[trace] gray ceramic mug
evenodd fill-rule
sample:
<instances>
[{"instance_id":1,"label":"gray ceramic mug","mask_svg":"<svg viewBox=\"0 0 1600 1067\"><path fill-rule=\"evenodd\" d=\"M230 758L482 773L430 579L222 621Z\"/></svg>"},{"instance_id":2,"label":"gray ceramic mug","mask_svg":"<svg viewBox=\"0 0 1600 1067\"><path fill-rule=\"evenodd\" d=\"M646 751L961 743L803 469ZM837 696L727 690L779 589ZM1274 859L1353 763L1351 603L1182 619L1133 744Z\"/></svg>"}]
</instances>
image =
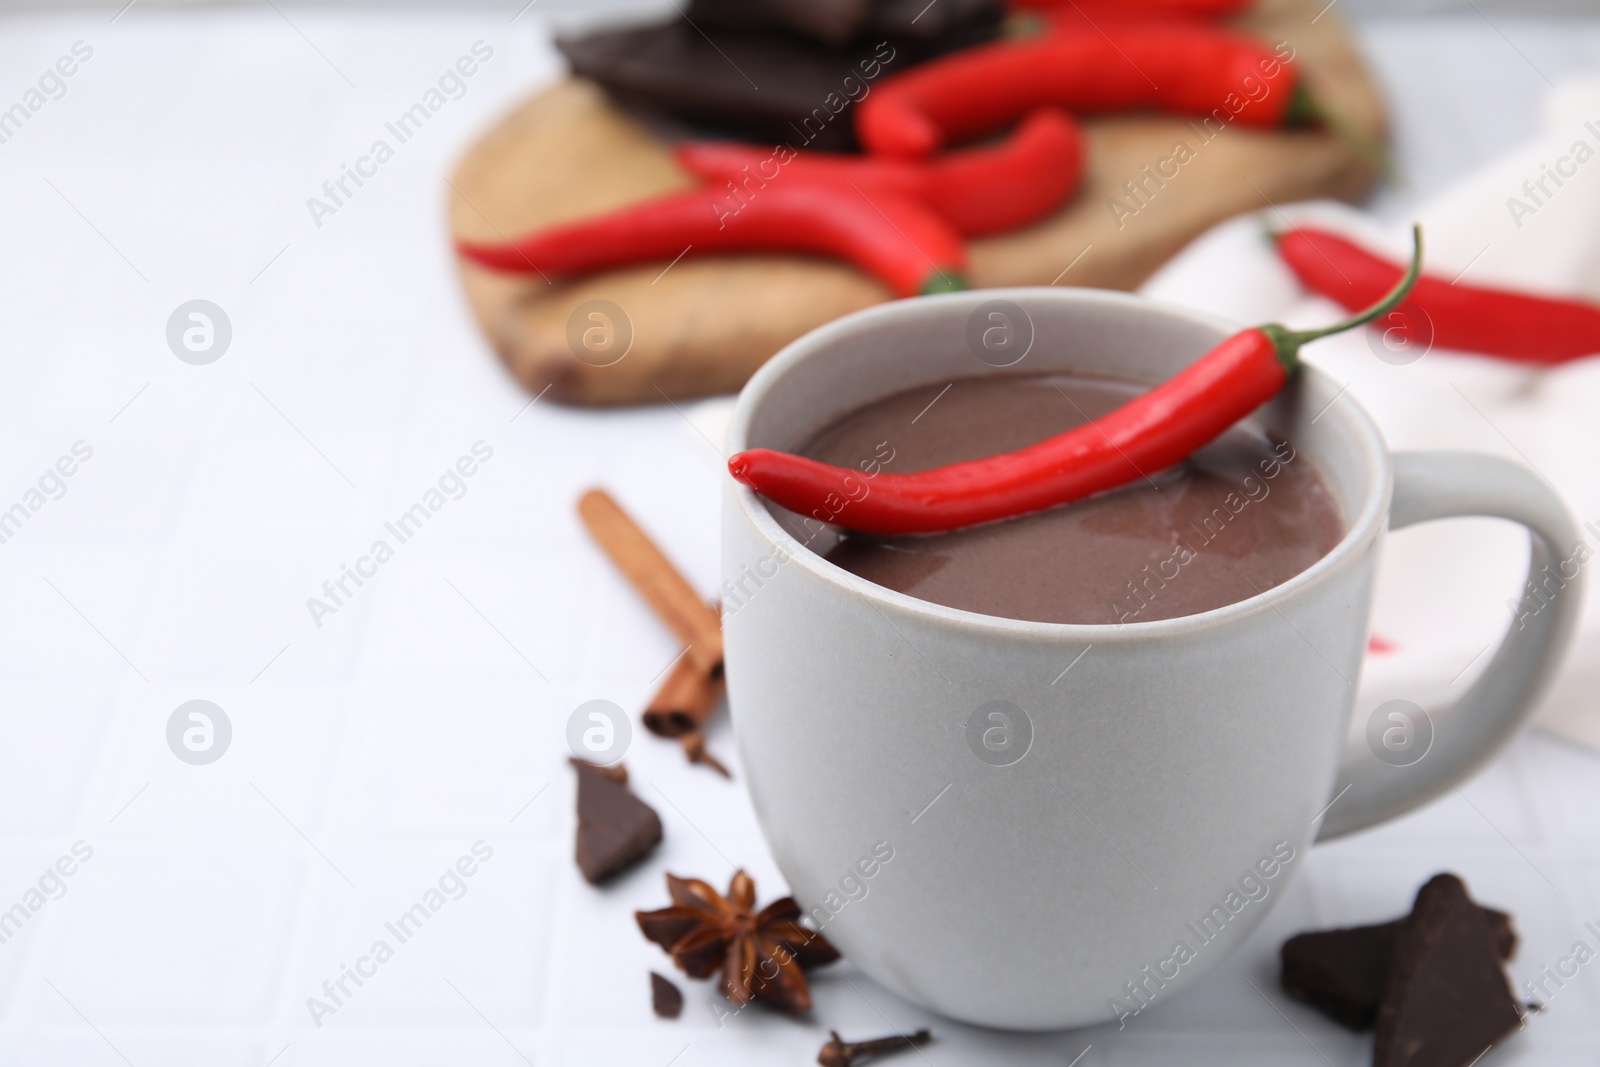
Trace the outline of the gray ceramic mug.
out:
<instances>
[{"instance_id":1,"label":"gray ceramic mug","mask_svg":"<svg viewBox=\"0 0 1600 1067\"><path fill-rule=\"evenodd\" d=\"M1305 572L1257 597L1193 616L1121 625L1046 624L989 617L922 601L857 579L817 554L828 537L730 481L724 505L723 582L727 677L735 727L757 814L776 860L811 919L864 972L913 1002L956 1019L1010 1029L1056 1029L1115 1020L1170 997L1223 959L1275 904L1312 843L1389 820L1449 790L1491 759L1528 721L1572 635L1581 597L1576 577L1512 629L1482 677L1455 706L1393 730L1432 729L1421 759L1384 759L1351 724L1384 530L1459 515L1503 516L1529 528L1534 572L1565 556L1579 538L1564 505L1526 470L1488 455L1390 452L1369 416L1328 378L1309 367L1256 417L1314 464L1337 499L1348 530L1336 548ZM753 377L739 397L728 446L792 449L847 410L898 391L979 374L1070 371L1153 383L1165 379L1231 331L1213 319L1124 294L1087 290L1019 289L959 293L880 305L832 322L789 345Z\"/></svg>"}]
</instances>

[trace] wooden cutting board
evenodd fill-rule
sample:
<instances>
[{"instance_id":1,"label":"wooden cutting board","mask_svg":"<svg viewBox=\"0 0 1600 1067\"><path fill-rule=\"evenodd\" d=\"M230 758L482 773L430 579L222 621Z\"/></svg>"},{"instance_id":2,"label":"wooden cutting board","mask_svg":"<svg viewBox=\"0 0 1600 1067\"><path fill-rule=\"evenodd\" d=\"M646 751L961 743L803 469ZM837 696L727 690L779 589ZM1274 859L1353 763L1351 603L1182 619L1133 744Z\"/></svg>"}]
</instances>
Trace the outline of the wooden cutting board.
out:
<instances>
[{"instance_id":1,"label":"wooden cutting board","mask_svg":"<svg viewBox=\"0 0 1600 1067\"><path fill-rule=\"evenodd\" d=\"M891 298L884 286L851 266L822 259L783 255L723 255L655 263L569 280L499 274L463 261L459 265L467 300L491 345L525 388L573 404L617 405L735 391L761 363L794 338L838 316ZM1052 284L1132 289L1197 235L1226 218L1265 206L1318 197L1359 199L1375 176L1348 140L1320 131L1267 131L1229 126L1208 141L1185 119L1144 115L1087 121L1089 148L1083 186L1061 212L1026 229L971 242L972 280L979 287ZM449 180L449 222L454 237L499 241L551 223L587 216L695 184L673 161L668 143L615 106L590 82L571 78L539 91L470 147ZM1287 41L1315 94L1361 128L1382 132L1385 123L1381 100L1335 13L1323 10L1321 0L1262 0L1240 26L1272 45ZM1193 157L1141 203L1128 198L1123 184L1170 156L1181 142Z\"/></svg>"}]
</instances>

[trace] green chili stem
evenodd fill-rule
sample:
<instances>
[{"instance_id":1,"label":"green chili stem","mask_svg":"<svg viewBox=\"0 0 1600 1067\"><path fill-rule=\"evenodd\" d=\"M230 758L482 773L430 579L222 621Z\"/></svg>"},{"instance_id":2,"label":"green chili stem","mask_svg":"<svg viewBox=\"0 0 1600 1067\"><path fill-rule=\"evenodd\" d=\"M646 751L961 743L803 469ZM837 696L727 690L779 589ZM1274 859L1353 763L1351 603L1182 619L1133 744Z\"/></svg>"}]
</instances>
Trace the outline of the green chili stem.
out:
<instances>
[{"instance_id":1,"label":"green chili stem","mask_svg":"<svg viewBox=\"0 0 1600 1067\"><path fill-rule=\"evenodd\" d=\"M1325 328L1303 331L1292 331L1278 324L1269 324L1260 328L1272 339L1286 372L1293 372L1299 363L1298 351L1304 345L1320 338L1349 330L1378 318L1397 307L1411 291L1421 273L1423 248L1421 224L1413 224L1413 252L1411 260L1402 276L1390 292L1370 307L1355 315Z\"/></svg>"},{"instance_id":2,"label":"green chili stem","mask_svg":"<svg viewBox=\"0 0 1600 1067\"><path fill-rule=\"evenodd\" d=\"M964 276L958 273L941 270L937 270L924 284L921 289L921 295L929 295L948 292L963 291L971 287Z\"/></svg>"}]
</instances>

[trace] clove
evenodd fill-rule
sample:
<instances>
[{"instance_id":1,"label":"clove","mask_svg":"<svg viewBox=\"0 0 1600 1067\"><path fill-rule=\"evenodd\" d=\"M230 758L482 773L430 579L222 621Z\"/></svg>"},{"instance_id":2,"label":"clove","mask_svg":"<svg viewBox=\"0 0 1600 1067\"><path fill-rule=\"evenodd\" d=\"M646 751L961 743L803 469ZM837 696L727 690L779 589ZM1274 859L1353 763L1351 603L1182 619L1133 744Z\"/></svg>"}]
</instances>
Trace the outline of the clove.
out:
<instances>
[{"instance_id":1,"label":"clove","mask_svg":"<svg viewBox=\"0 0 1600 1067\"><path fill-rule=\"evenodd\" d=\"M925 1044L932 1038L927 1028L910 1035L898 1035L856 1042L845 1042L836 1031L830 1031L831 1038L821 1049L816 1061L824 1067L853 1067L862 1060Z\"/></svg>"}]
</instances>

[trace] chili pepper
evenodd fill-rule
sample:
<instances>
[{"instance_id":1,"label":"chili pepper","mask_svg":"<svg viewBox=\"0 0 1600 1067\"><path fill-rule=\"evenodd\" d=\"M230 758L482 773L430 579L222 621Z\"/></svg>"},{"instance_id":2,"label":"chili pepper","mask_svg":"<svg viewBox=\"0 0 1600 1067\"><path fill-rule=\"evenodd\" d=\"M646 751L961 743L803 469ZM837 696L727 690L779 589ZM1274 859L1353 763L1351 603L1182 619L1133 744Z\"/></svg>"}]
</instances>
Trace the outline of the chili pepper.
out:
<instances>
[{"instance_id":1,"label":"chili pepper","mask_svg":"<svg viewBox=\"0 0 1600 1067\"><path fill-rule=\"evenodd\" d=\"M1549 364L1600 353L1600 305L1575 299L1556 299L1502 289L1452 282L1442 277L1423 274L1408 298L1388 316L1395 331L1408 332L1418 310L1431 322L1434 342L1448 348L1488 354L1515 360ZM1279 254L1308 288L1349 308L1358 307L1392 283L1400 268L1341 236L1311 227L1300 227L1275 236Z\"/></svg>"},{"instance_id":2,"label":"chili pepper","mask_svg":"<svg viewBox=\"0 0 1600 1067\"><path fill-rule=\"evenodd\" d=\"M767 181L799 180L852 185L873 200L884 194L919 200L967 235L976 236L1016 229L1049 213L1071 195L1081 179L1084 150L1082 129L1068 113L1053 109L1039 109L1024 119L1006 141L998 145L952 151L924 161L799 151L784 146L771 150L735 142L681 142L675 150L681 166L704 180L730 183L757 196Z\"/></svg>"},{"instance_id":3,"label":"chili pepper","mask_svg":"<svg viewBox=\"0 0 1600 1067\"><path fill-rule=\"evenodd\" d=\"M1350 319L1317 331L1292 331L1276 323L1245 329L1223 340L1169 380L1099 418L1010 453L904 474L881 474L868 485L856 471L765 448L745 450L729 459L732 477L781 506L804 515L824 516L844 527L872 534L930 533L1009 518L1063 504L1134 481L1186 458L1273 397L1299 366L1299 348L1321 337L1353 328L1393 308L1407 295L1421 268L1421 228L1417 228L1413 262L1399 282L1382 300Z\"/></svg>"},{"instance_id":4,"label":"chili pepper","mask_svg":"<svg viewBox=\"0 0 1600 1067\"><path fill-rule=\"evenodd\" d=\"M924 156L945 143L1000 128L1035 108L1054 105L1079 113L1116 111L1147 107L1200 116L1216 115L1221 121L1268 127L1311 118L1310 101L1288 59L1247 36L1198 23L1121 23L1105 32L1052 32L1035 39L1000 42L959 51L885 80L857 106L857 138L873 153L904 157Z\"/></svg>"},{"instance_id":5,"label":"chili pepper","mask_svg":"<svg viewBox=\"0 0 1600 1067\"><path fill-rule=\"evenodd\" d=\"M814 253L845 259L880 279L899 297L965 288L966 251L958 233L925 206L904 197L880 195L869 198L854 190L813 182L789 182L754 191L743 201L714 190L694 189L630 205L604 215L548 227L503 244L462 241L456 245L461 255L491 269L512 273L581 274L652 260L668 261L687 253L774 251Z\"/></svg>"}]
</instances>

